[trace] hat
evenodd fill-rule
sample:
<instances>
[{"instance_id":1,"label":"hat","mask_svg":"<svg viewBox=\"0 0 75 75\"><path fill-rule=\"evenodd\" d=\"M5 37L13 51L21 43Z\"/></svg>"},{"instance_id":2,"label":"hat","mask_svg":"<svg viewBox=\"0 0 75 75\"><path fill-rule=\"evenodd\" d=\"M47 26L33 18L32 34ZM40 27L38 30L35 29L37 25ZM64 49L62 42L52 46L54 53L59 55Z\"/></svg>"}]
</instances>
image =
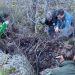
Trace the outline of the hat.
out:
<instances>
[{"instance_id":1,"label":"hat","mask_svg":"<svg viewBox=\"0 0 75 75\"><path fill-rule=\"evenodd\" d=\"M48 10L46 17L48 19L52 19L52 13L49 11Z\"/></svg>"}]
</instances>

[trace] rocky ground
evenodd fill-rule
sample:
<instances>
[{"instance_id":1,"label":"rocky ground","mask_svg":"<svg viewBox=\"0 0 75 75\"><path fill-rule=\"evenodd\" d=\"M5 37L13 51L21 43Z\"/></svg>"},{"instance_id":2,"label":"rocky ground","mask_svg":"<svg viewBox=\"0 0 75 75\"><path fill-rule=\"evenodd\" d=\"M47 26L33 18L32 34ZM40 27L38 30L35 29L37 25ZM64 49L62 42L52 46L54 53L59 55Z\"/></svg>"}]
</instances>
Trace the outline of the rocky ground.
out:
<instances>
[{"instance_id":1,"label":"rocky ground","mask_svg":"<svg viewBox=\"0 0 75 75\"><path fill-rule=\"evenodd\" d=\"M59 39L56 35L56 37L51 37L47 35L44 31L44 27L46 27L42 25L38 22L40 18L41 19L44 18L47 12L48 11L56 9L60 8L59 7L64 9L65 10L66 10L74 16L75 16L75 0L0 0L0 15L4 13L10 13L10 17L7 19L10 19L10 23L11 23L7 30L5 32L6 37L2 38L1 36L0 41L0 66L2 69L4 73L5 69L4 71L3 69L12 67L13 67L17 70L16 71L14 70L12 74L12 71L10 75L34 75L34 69L37 75L44 75L50 71L50 69L55 67L58 66L58 63L55 57L61 53L59 52L65 48L64 45L67 46L67 43L71 42L70 43L72 46L73 44L73 49L75 49L75 41L74 37L70 39L66 38L68 39L63 38ZM36 24L34 27L34 23ZM9 9L9 10L6 9L10 8ZM29 17L28 15L29 13ZM35 29L35 33L34 31Z\"/></svg>"},{"instance_id":2,"label":"rocky ground","mask_svg":"<svg viewBox=\"0 0 75 75\"><path fill-rule=\"evenodd\" d=\"M48 71L50 70L46 68L53 68L59 65L58 64L58 63L55 57L61 53L59 52L65 48L64 45L67 46L67 44L70 40L70 42L73 46L74 49L74 38L68 39L64 39L66 38L62 39L62 38L58 39L54 38L55 39L49 38L51 37L44 34L38 34L32 33L26 36L23 35L19 33L15 33L13 31L11 34L10 32L11 36L8 36L6 33L7 37L5 38L0 40L0 47L3 52L2 51L0 56L1 56L0 62L1 61L0 63L4 66L2 67L11 67L11 66L16 68L17 72L16 70L17 74L15 72L15 75L33 75L33 71L35 70L35 72L39 75L41 72L41 75L43 75ZM14 35L13 37L13 33L14 33ZM3 54L4 56L4 57L2 56ZM72 41L73 39L73 43ZM45 70L46 69L48 70Z\"/></svg>"},{"instance_id":3,"label":"rocky ground","mask_svg":"<svg viewBox=\"0 0 75 75\"><path fill-rule=\"evenodd\" d=\"M6 54L4 53L0 50L0 73L1 75L8 75L9 74L9 75L34 75L34 71L28 60L27 59L25 56L19 54L16 54L12 56L10 54ZM4 74L4 72L6 72L6 74ZM11 70L13 70L11 71ZM3 69L2 69L3 68ZM7 71L7 72L6 71ZM2 73L3 72L3 73ZM8 72L9 72L9 73Z\"/></svg>"}]
</instances>

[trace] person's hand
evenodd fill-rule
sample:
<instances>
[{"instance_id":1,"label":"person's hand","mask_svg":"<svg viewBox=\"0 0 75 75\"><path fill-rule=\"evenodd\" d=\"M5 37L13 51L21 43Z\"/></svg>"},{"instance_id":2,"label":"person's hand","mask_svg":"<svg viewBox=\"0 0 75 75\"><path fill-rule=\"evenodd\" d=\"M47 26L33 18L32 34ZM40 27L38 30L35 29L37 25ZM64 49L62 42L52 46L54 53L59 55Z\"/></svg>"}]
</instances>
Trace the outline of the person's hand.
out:
<instances>
[{"instance_id":1,"label":"person's hand","mask_svg":"<svg viewBox=\"0 0 75 75\"><path fill-rule=\"evenodd\" d=\"M59 27L56 27L54 28L56 33L57 32L59 31Z\"/></svg>"}]
</instances>

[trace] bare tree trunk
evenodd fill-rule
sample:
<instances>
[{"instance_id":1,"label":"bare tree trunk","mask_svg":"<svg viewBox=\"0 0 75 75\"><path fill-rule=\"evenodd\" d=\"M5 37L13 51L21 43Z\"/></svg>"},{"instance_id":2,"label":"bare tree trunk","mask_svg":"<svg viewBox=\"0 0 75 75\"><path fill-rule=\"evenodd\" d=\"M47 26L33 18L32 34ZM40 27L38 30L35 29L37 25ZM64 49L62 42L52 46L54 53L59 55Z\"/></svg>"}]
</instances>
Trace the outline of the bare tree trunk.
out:
<instances>
[{"instance_id":1,"label":"bare tree trunk","mask_svg":"<svg viewBox=\"0 0 75 75\"><path fill-rule=\"evenodd\" d=\"M37 0L32 0L33 4L32 6L32 10L33 14L32 12L32 18L34 22L33 23L33 31L35 31L36 19L35 15L36 17L36 10Z\"/></svg>"},{"instance_id":2,"label":"bare tree trunk","mask_svg":"<svg viewBox=\"0 0 75 75\"><path fill-rule=\"evenodd\" d=\"M45 5L44 10L45 16L49 10L49 0L45 0Z\"/></svg>"}]
</instances>

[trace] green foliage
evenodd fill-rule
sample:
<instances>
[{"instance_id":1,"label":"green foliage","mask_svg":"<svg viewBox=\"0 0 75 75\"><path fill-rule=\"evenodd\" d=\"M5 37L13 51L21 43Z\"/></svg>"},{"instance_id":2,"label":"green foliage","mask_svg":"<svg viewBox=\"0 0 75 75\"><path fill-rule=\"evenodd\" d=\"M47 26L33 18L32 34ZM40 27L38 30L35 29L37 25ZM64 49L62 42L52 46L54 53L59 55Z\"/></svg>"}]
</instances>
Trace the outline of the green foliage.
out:
<instances>
[{"instance_id":1,"label":"green foliage","mask_svg":"<svg viewBox=\"0 0 75 75\"><path fill-rule=\"evenodd\" d=\"M7 70L12 73L16 72L16 68L12 67L9 67L11 68Z\"/></svg>"},{"instance_id":2,"label":"green foliage","mask_svg":"<svg viewBox=\"0 0 75 75\"><path fill-rule=\"evenodd\" d=\"M12 67L9 69L0 68L0 75L9 75L7 74L12 73L16 72L16 69L14 67Z\"/></svg>"}]
</instances>

